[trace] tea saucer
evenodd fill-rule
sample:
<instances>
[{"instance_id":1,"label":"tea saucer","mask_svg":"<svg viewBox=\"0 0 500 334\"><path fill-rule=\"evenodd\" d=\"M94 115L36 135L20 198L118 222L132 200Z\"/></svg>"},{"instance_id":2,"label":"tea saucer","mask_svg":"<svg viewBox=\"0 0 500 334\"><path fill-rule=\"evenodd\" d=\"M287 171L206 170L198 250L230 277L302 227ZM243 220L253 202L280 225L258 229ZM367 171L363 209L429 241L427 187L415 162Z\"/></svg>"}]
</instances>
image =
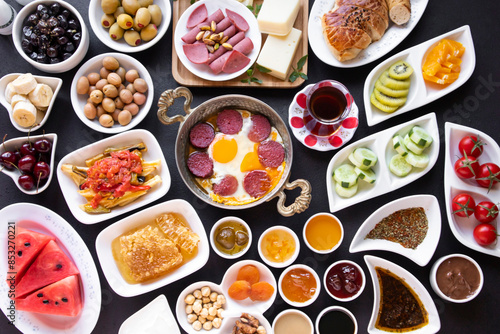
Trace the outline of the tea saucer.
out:
<instances>
[{"instance_id":1,"label":"tea saucer","mask_svg":"<svg viewBox=\"0 0 500 334\"><path fill-rule=\"evenodd\" d=\"M343 121L342 125L336 133L328 137L322 137L314 135L305 127L304 118L303 120L304 113L307 109L306 102L306 97L308 93L315 84L310 84L296 94L289 108L289 124L292 131L297 140L307 147L319 151L328 151L338 149L348 142L353 136L359 124L358 116L359 110L355 102L353 101L350 113L347 118Z\"/></svg>"}]
</instances>

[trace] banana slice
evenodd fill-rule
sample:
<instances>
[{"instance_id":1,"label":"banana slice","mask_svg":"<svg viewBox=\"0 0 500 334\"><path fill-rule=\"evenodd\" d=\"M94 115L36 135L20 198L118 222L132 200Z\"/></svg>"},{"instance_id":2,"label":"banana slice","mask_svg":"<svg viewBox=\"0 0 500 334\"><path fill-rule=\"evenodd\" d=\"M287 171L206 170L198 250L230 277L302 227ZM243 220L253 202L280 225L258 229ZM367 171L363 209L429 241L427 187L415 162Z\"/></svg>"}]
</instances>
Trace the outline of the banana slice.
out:
<instances>
[{"instance_id":1,"label":"banana slice","mask_svg":"<svg viewBox=\"0 0 500 334\"><path fill-rule=\"evenodd\" d=\"M14 109L16 104L20 102L30 102L27 96L26 95L16 94L12 97L11 102L11 108Z\"/></svg>"},{"instance_id":2,"label":"banana slice","mask_svg":"<svg viewBox=\"0 0 500 334\"><path fill-rule=\"evenodd\" d=\"M37 86L37 82L36 80L31 73L27 73L21 75L16 79L11 82L16 93L26 95L32 91Z\"/></svg>"},{"instance_id":3,"label":"banana slice","mask_svg":"<svg viewBox=\"0 0 500 334\"><path fill-rule=\"evenodd\" d=\"M7 102L10 103L12 102L12 97L17 94L13 85L11 81L10 83L8 83L5 89L4 95Z\"/></svg>"},{"instance_id":4,"label":"banana slice","mask_svg":"<svg viewBox=\"0 0 500 334\"><path fill-rule=\"evenodd\" d=\"M35 88L30 92L28 96L30 101L36 106L34 107L48 107L51 101L53 94L52 88L49 86L45 84L37 84Z\"/></svg>"},{"instance_id":5,"label":"banana slice","mask_svg":"<svg viewBox=\"0 0 500 334\"><path fill-rule=\"evenodd\" d=\"M37 117L37 110L35 106L31 102L27 102L21 101L16 104L13 110L13 118L15 122L19 125L23 127L30 127L35 124Z\"/></svg>"}]
</instances>

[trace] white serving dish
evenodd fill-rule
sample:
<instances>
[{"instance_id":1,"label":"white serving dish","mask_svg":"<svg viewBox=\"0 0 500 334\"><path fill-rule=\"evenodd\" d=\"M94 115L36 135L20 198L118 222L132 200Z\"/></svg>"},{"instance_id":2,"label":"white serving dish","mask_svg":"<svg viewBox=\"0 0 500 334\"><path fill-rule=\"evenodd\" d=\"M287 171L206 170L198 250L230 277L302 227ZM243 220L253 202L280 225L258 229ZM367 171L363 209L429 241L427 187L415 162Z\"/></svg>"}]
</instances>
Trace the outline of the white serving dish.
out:
<instances>
[{"instance_id":1,"label":"white serving dish","mask_svg":"<svg viewBox=\"0 0 500 334\"><path fill-rule=\"evenodd\" d=\"M239 76L246 72L253 64L256 60L261 48L262 39L258 26L256 18L251 11L238 1L230 0L204 0L196 2L187 9L181 16L178 21L174 31L174 45L177 55L184 66L195 75L203 79L211 81L225 81L230 80ZM180 38L190 31L186 26L188 18L193 11L204 3L209 16L220 8L226 17L225 9L229 9L238 13L246 20L250 27L245 36L251 38L254 48L247 56L250 60L249 64L244 68L237 72L233 73L224 73L214 74L208 65L204 64L195 64L190 61L184 53L182 45L185 44Z\"/></svg>"},{"instance_id":2,"label":"white serving dish","mask_svg":"<svg viewBox=\"0 0 500 334\"><path fill-rule=\"evenodd\" d=\"M137 129L125 132L102 140L79 149L67 155L61 159L57 167L57 177L61 190L71 212L77 220L84 224L93 224L110 219L139 208L148 204L162 197L168 192L171 182L171 178L167 164L161 148L156 138L149 131ZM112 147L121 147L136 144L142 142L147 146L147 152L143 152L143 160L150 161L160 159L162 163L156 173L160 176L162 180L161 184L155 186L150 189L147 194L140 197L129 204L121 207L119 206L112 209L110 213L98 214L89 214L80 209L79 205L87 203L86 199L77 192L78 188L70 176L61 170L61 166L66 163L78 166L85 166L85 160L101 153L107 148Z\"/></svg>"},{"instance_id":3,"label":"white serving dish","mask_svg":"<svg viewBox=\"0 0 500 334\"><path fill-rule=\"evenodd\" d=\"M263 262L269 266L276 268L283 268L287 267L293 263L297 258L299 254L300 250L300 242L295 232L291 229L285 226L281 226L273 226L267 229L263 232L259 238L257 246L259 255ZM265 235L270 232L275 230L283 230L289 233L293 238L295 242L295 250L293 255L287 260L283 262L274 262L267 259L264 255L261 248L261 244Z\"/></svg>"},{"instance_id":4,"label":"white serving dish","mask_svg":"<svg viewBox=\"0 0 500 334\"><path fill-rule=\"evenodd\" d=\"M388 53L403 41L415 27L421 18L429 0L413 0L411 3L411 17L409 21L401 27L389 20L389 26L381 39L369 45L366 49L361 51L358 56L351 60L340 62L331 52L324 39L321 18L323 14L330 11L335 6L335 0L325 0L323 1L315 1L312 6L309 17L308 34L309 41L311 48L316 56L322 61L327 64L335 67L346 68L356 67L364 65L374 61L382 57Z\"/></svg>"},{"instance_id":5,"label":"white serving dish","mask_svg":"<svg viewBox=\"0 0 500 334\"><path fill-rule=\"evenodd\" d=\"M293 307L305 307L310 305L316 301L319 296L321 291L322 281L319 277L316 271L312 268L306 265L300 264L296 264L288 267L282 272L279 278L278 283L278 287L279 293L282 299L288 304ZM289 300L284 294L282 287L282 282L287 273L294 269L302 269L307 271L311 273L316 281L316 290L314 294L311 298L304 302L298 302Z\"/></svg>"},{"instance_id":6,"label":"white serving dish","mask_svg":"<svg viewBox=\"0 0 500 334\"><path fill-rule=\"evenodd\" d=\"M32 133L42 127L46 123L54 105L55 101L63 82L61 78L34 75L34 77L38 83L46 84L51 87L53 92L53 96L49 105L45 112L44 116L41 120L36 126L30 127L24 127L20 126L17 122L15 122L12 116L12 111L11 104L6 101L5 96L5 90L7 85L21 75L23 73L12 73L4 76L0 79L0 102L5 108L9 114L9 117L13 126L19 131L28 133L28 132Z\"/></svg>"},{"instance_id":7,"label":"white serving dish","mask_svg":"<svg viewBox=\"0 0 500 334\"><path fill-rule=\"evenodd\" d=\"M209 256L209 246L204 227L198 215L192 206L187 201L177 199L164 202L153 206L129 216L109 226L103 230L99 234L96 239L96 249L100 264L104 274L111 288L119 295L125 297L131 297L146 293L167 285L185 277L198 270L204 266L208 260ZM185 218L193 232L197 234L200 238L198 246L198 254L191 260L171 272L156 279L142 283L136 284L131 284L126 281L121 274L113 256L112 247L112 241L123 234L148 223L153 223L158 216L168 212L172 212L182 214Z\"/></svg>"},{"instance_id":8,"label":"white serving dish","mask_svg":"<svg viewBox=\"0 0 500 334\"><path fill-rule=\"evenodd\" d=\"M480 164L491 162L498 164L500 160L500 148L498 143L490 136L476 129L449 122L445 122L445 135L446 149L444 175L444 183L445 203L448 221L452 232L457 239L464 245L474 250L487 254L500 257L500 243L495 243L489 246L481 246L473 239L473 230L479 223L473 215L469 218L464 218L456 216L452 212L451 206L453 198L460 193L467 193L472 196L477 204L482 201L489 200L496 203L500 200L500 184L495 184L488 193L488 188L481 187L477 184L474 179L466 180L458 178L454 170L454 164L457 159L463 155L458 150L458 145L461 139L467 135L474 135L487 144L483 146L484 151L479 158ZM498 217L491 223L498 227Z\"/></svg>"},{"instance_id":9,"label":"white serving dish","mask_svg":"<svg viewBox=\"0 0 500 334\"><path fill-rule=\"evenodd\" d=\"M34 67L41 71L51 73L61 73L69 71L78 65L84 58L88 50L90 42L89 32L83 19L79 12L72 5L65 1L57 0L38 0L29 3L20 10L13 23L12 38L16 49L21 57ZM71 57L57 64L45 64L39 63L33 60L22 51L21 42L23 37L22 28L25 19L31 14L35 12L38 5L41 4L51 4L56 2L70 11L79 21L81 28L81 40L79 45Z\"/></svg>"},{"instance_id":10,"label":"white serving dish","mask_svg":"<svg viewBox=\"0 0 500 334\"><path fill-rule=\"evenodd\" d=\"M234 321L241 316L243 312L248 313L257 318L261 324L263 324L269 334L273 332L269 323L262 314L272 306L275 300L277 292L277 285L273 274L267 267L258 261L250 260L243 260L232 265L226 272L220 285L206 281L202 281L191 284L182 291L177 299L176 312L177 319L183 330L190 334L195 334L199 332L194 330L187 320L187 315L185 309L186 305L184 301L185 297L196 289L200 289L205 286L209 286L212 290L224 295L226 302L223 306L224 310L223 315L222 325L219 329L213 328L210 332L215 334L230 333L234 325ZM233 282L236 281L237 272L243 265L253 265L257 267L260 273L260 281L265 281L272 285L275 290L272 296L268 301L256 302L251 301L249 298L239 301L233 299L228 296L228 289Z\"/></svg>"},{"instance_id":11,"label":"white serving dish","mask_svg":"<svg viewBox=\"0 0 500 334\"><path fill-rule=\"evenodd\" d=\"M165 295L161 294L138 311L133 314L123 322L119 329L118 334L135 334L142 331L146 331L149 333L158 333L167 331L170 334L180 334L180 331L174 316L171 310Z\"/></svg>"},{"instance_id":12,"label":"white serving dish","mask_svg":"<svg viewBox=\"0 0 500 334\"><path fill-rule=\"evenodd\" d=\"M430 113L415 119L379 132L366 137L341 149L331 160L328 166L326 174L327 191L329 203L330 211L335 212L347 207L392 191L407 185L421 177L431 170L437 160L439 154L440 140L436 117L435 113ZM433 137L433 143L423 152L431 158L426 168L415 168L405 177L399 177L391 173L388 167L390 160L397 152L393 149L392 138L397 132L404 137L404 136L414 125L418 125L426 130ZM376 174L377 178L374 184L369 184L360 180L358 183L358 192L353 196L349 198L343 198L338 195L335 190L335 186L332 177L334 170L343 163L349 163L348 156L354 149L360 147L366 147L372 150L378 156L378 162L372 169Z\"/></svg>"},{"instance_id":13,"label":"white serving dish","mask_svg":"<svg viewBox=\"0 0 500 334\"><path fill-rule=\"evenodd\" d=\"M96 56L84 63L75 74L71 85L70 92L71 102L74 110L79 119L87 126L96 131L109 134L114 134L126 131L135 127L146 117L150 110L154 99L154 86L152 78L148 71L141 62L128 55L117 53L105 53ZM125 67L125 70L136 69L140 77L145 80L148 86L146 102L139 107L139 111L137 115L133 116L129 124L123 126L116 122L112 127L106 128L99 123L98 118L91 120L86 117L83 110L88 98L88 94L77 94L76 89L78 79L82 76L86 76L90 73L95 72L99 73L102 66L102 59L107 56L111 56L116 58L119 62L121 67Z\"/></svg>"},{"instance_id":14,"label":"white serving dish","mask_svg":"<svg viewBox=\"0 0 500 334\"><path fill-rule=\"evenodd\" d=\"M31 195L35 195L40 193L47 189L52 179L54 173L55 155L55 151L56 149L58 136L54 132L49 134L26 137L20 137L11 139L4 142L4 144L0 145L0 154L8 150L13 150L21 147L21 145L29 140L33 143L38 139L45 138L52 142L52 147L50 155L50 162L48 162L50 169L50 173L45 184L37 189L36 186L36 181L35 184L35 188L31 190L26 190L19 185L18 179L21 174L17 169L12 170L8 170L5 168L0 168L0 171L10 177L19 189L26 194Z\"/></svg>"},{"instance_id":15,"label":"white serving dish","mask_svg":"<svg viewBox=\"0 0 500 334\"><path fill-rule=\"evenodd\" d=\"M56 213L41 206L29 203L16 203L3 208L0 214L5 223L14 222L25 228L56 237L57 243L75 264L80 272L80 279L83 289L82 299L83 307L78 317L69 317L39 314L21 311L15 313L15 325L17 329L24 333L57 334L91 334L98 320L101 308L101 287L96 266L87 246L80 236L69 223ZM7 247L0 247L0 280L4 284L0 284L0 303L2 310L6 315L7 308L10 303L8 296L8 287L5 283L7 270ZM3 245L7 245L8 230L6 225L0 232L0 240Z\"/></svg>"},{"instance_id":16,"label":"white serving dish","mask_svg":"<svg viewBox=\"0 0 500 334\"><path fill-rule=\"evenodd\" d=\"M109 29L104 28L101 24L101 18L104 13L102 10L100 0L90 0L88 12L90 26L94 33L103 44L119 52L126 53L131 53L143 51L151 47L161 40L167 31L171 21L172 11L170 1L166 0L155 0L154 3L160 7L162 14L162 19L161 23L158 27L157 35L151 40L147 42L143 42L139 45L134 47L127 44L123 38L117 41L113 40L109 35Z\"/></svg>"},{"instance_id":17,"label":"white serving dish","mask_svg":"<svg viewBox=\"0 0 500 334\"><path fill-rule=\"evenodd\" d=\"M375 211L365 220L356 233L352 240L349 250L350 253L373 250L383 250L396 253L406 257L423 267L427 265L431 259L436 249L440 238L441 230L441 216L440 207L437 198L431 195L414 195L395 200L386 204ZM399 243L381 239L365 239L366 235L384 218L397 211L403 209L411 208L413 207L422 207L426 214L428 222L428 231L423 241L416 249L406 248Z\"/></svg>"},{"instance_id":18,"label":"white serving dish","mask_svg":"<svg viewBox=\"0 0 500 334\"><path fill-rule=\"evenodd\" d=\"M240 218L233 216L229 216L220 219L212 226L209 237L211 246L215 253L223 258L230 259L234 259L238 258L242 256L250 249L252 241L252 233L249 225L245 221ZM215 233L220 225L228 221L235 221L239 223L245 227L247 231L248 237L248 242L245 248L238 252L234 254L228 254L221 251L217 247L215 243Z\"/></svg>"},{"instance_id":19,"label":"white serving dish","mask_svg":"<svg viewBox=\"0 0 500 334\"><path fill-rule=\"evenodd\" d=\"M411 331L411 333L420 334L429 333L436 333L440 330L441 326L439 315L433 300L428 292L420 281L415 276L405 269L387 260L375 256L365 255L364 258L372 279L374 295L373 309L367 330L369 334L384 333L388 333L374 327L380 310L381 290L378 277L375 268L380 267L388 270L400 278L404 280L407 285L417 294L425 309L428 313L428 324L416 330Z\"/></svg>"},{"instance_id":20,"label":"white serving dish","mask_svg":"<svg viewBox=\"0 0 500 334\"><path fill-rule=\"evenodd\" d=\"M466 25L459 28L434 38L430 40L396 54L375 67L368 76L365 82L363 94L367 124L370 126L377 124L395 116L399 115L423 106L436 100L458 88L466 82L471 76L474 70L476 62L475 52L470 27ZM387 113L380 110L371 104L370 99L375 83L381 74L394 63L401 60L407 61L413 68L415 72L410 76L411 82L408 98L406 103L395 111L391 113ZM444 86L426 82L422 75L422 67L426 57L433 47L437 45L444 38L457 41L463 44L466 49L462 57L461 71L458 79L451 84Z\"/></svg>"}]
</instances>

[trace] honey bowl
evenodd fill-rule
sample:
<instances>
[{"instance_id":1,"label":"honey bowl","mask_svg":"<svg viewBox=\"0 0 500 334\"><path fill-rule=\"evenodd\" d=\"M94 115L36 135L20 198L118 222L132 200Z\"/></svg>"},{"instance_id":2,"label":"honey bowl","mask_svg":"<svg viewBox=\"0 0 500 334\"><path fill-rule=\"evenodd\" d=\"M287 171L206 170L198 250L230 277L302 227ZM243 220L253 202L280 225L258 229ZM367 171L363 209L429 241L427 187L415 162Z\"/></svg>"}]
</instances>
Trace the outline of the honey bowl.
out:
<instances>
[{"instance_id":1,"label":"honey bowl","mask_svg":"<svg viewBox=\"0 0 500 334\"><path fill-rule=\"evenodd\" d=\"M297 264L289 267L283 271L279 278L278 287L280 295L285 302L294 307L304 307L312 304L319 296L321 288L321 282L318 275L311 267L301 264Z\"/></svg>"},{"instance_id":2,"label":"honey bowl","mask_svg":"<svg viewBox=\"0 0 500 334\"><path fill-rule=\"evenodd\" d=\"M303 238L305 243L313 252L321 254L327 254L336 250L342 243L344 235L343 225L337 217L329 213L317 213L308 219L304 226L303 233Z\"/></svg>"},{"instance_id":3,"label":"honey bowl","mask_svg":"<svg viewBox=\"0 0 500 334\"><path fill-rule=\"evenodd\" d=\"M260 237L258 243L258 251L261 258L267 265L277 268L283 268L292 264L298 256L300 249L300 243L298 238L294 231L287 227L283 226L274 226L264 231Z\"/></svg>"}]
</instances>

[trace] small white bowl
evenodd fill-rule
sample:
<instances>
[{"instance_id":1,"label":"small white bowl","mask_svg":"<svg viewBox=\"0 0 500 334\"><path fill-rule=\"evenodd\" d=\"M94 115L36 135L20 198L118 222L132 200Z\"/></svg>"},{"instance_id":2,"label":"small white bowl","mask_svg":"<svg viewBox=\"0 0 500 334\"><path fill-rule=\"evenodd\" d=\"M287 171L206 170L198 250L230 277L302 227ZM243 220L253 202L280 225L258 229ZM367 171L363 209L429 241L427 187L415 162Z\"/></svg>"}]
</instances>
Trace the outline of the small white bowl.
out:
<instances>
[{"instance_id":1,"label":"small white bowl","mask_svg":"<svg viewBox=\"0 0 500 334\"><path fill-rule=\"evenodd\" d=\"M315 325L316 333L319 334L328 334L326 333L320 333L319 328L319 324L322 317L325 314L332 311L337 312L342 312L348 315L349 317L352 321L354 325L354 330L353 334L357 334L358 330L358 327L356 317L347 309L343 307L339 306L330 306L321 311L317 318L316 319Z\"/></svg>"},{"instance_id":2,"label":"small white bowl","mask_svg":"<svg viewBox=\"0 0 500 334\"><path fill-rule=\"evenodd\" d=\"M310 249L314 252L320 254L328 254L336 250L341 244L343 240L344 236L344 231L343 226L341 222L337 217L332 214L328 213L317 213L309 218L305 224L303 230L303 238L306 245ZM309 241L306 236L306 231L307 227L312 220L316 217L318 217L319 216L326 216L330 218L336 222L340 228L341 234L341 236L339 240L332 248L325 250L319 250L313 247L309 242Z\"/></svg>"},{"instance_id":3,"label":"small white bowl","mask_svg":"<svg viewBox=\"0 0 500 334\"><path fill-rule=\"evenodd\" d=\"M13 73L3 76L0 80L0 103L7 109L12 125L18 130L22 132L30 132L32 133L40 128L44 125L48 118L51 112L54 105L55 101L63 82L61 78L34 75L33 77L36 79L37 83L41 83L46 84L51 87L53 92L53 96L49 105L45 113L43 118L36 126L30 127L21 127L12 117L12 109L10 104L5 98L5 90L7 85L21 75L23 73Z\"/></svg>"},{"instance_id":4,"label":"small white bowl","mask_svg":"<svg viewBox=\"0 0 500 334\"><path fill-rule=\"evenodd\" d=\"M364 272L361 267L356 263L352 261L348 260L339 260L341 261L337 261L332 264L327 268L323 277L323 284L328 294L334 299L338 301L346 302L351 301L355 299L359 296L361 295L364 290L366 283L366 278ZM328 288L327 281L328 274L331 269L336 266L340 264L345 264L343 263L348 264L354 266L359 272L360 274L362 279L361 286L357 293L351 296L352 297L343 298L336 296L330 292Z\"/></svg>"},{"instance_id":5,"label":"small white bowl","mask_svg":"<svg viewBox=\"0 0 500 334\"><path fill-rule=\"evenodd\" d=\"M67 2L59 0L38 0L29 3L20 10L14 21L13 26L12 36L14 44L19 54L29 63L39 70L50 73L60 73L69 71L78 65L84 58L88 50L90 41L89 32L81 15L72 5ZM69 10L78 20L81 27L81 42L71 57L66 60L56 64L44 64L34 61L26 55L22 49L21 44L23 34L22 29L25 19L30 15L36 11L36 7L40 4L51 4L54 3L59 3L63 7Z\"/></svg>"},{"instance_id":6,"label":"small white bowl","mask_svg":"<svg viewBox=\"0 0 500 334\"><path fill-rule=\"evenodd\" d=\"M19 185L18 179L21 174L17 169L12 170L8 170L5 168L0 168L0 171L12 178L14 182L19 189L26 194L31 195L35 195L40 193L47 189L52 179L54 172L55 151L56 149L58 135L54 133L35 136L13 138L4 142L4 144L0 145L0 154L6 151L11 150L15 150L19 148L23 143L29 140L33 143L38 139L45 138L52 142L52 147L50 155L50 160L49 165L50 169L50 173L46 182L41 188L36 189L36 182L35 184L35 188L31 190L26 190Z\"/></svg>"},{"instance_id":7,"label":"small white bowl","mask_svg":"<svg viewBox=\"0 0 500 334\"><path fill-rule=\"evenodd\" d=\"M275 318L273 322L272 327L275 334L276 330L276 327L279 319L285 316L292 314L294 314L305 319L305 321L309 324L310 328L310 331L301 333L302 334L314 334L314 325L308 315L303 312L299 310L293 309L286 309L278 314ZM283 333L278 333L281 334Z\"/></svg>"},{"instance_id":8,"label":"small white bowl","mask_svg":"<svg viewBox=\"0 0 500 334\"><path fill-rule=\"evenodd\" d=\"M74 110L79 119L87 126L96 131L110 134L114 134L129 130L135 127L144 119L151 108L154 96L154 85L151 76L145 67L137 60L130 56L118 53L103 53L92 58L83 64L76 73L72 82L70 90L71 102ZM79 78L93 72L98 72L102 66L102 59L108 56L111 56L117 59L120 64L125 70L136 69L140 77L145 80L148 86L146 102L139 107L139 111L137 115L133 117L129 124L122 126L117 122L111 127L107 128L102 126L99 122L97 118L93 120L88 119L84 114L83 110L88 98L88 94L77 94L76 90L77 82Z\"/></svg>"},{"instance_id":9,"label":"small white bowl","mask_svg":"<svg viewBox=\"0 0 500 334\"><path fill-rule=\"evenodd\" d=\"M474 259L466 255L462 254L449 254L451 255L444 256L438 259L434 264L431 269L429 277L431 286L436 294L441 298L449 302L460 303L465 303L475 298L480 292L483 286L484 280L484 276L480 266ZM479 284L476 290L470 295L463 299L455 299L445 295L438 285L437 280L437 271L440 265L445 261L454 257L462 258L471 262L478 270L480 279Z\"/></svg>"},{"instance_id":10,"label":"small white bowl","mask_svg":"<svg viewBox=\"0 0 500 334\"><path fill-rule=\"evenodd\" d=\"M243 220L237 217L233 216L229 216L221 219L216 222L213 226L210 232L210 236L209 237L212 249L220 256L227 259L235 259L240 257L246 253L249 249L251 245L252 241L252 234L249 225ZM215 243L215 234L219 226L228 221L235 221L237 222L246 228L248 236L248 241L247 245L243 249L236 253L232 254L228 254L223 252L218 249Z\"/></svg>"},{"instance_id":11,"label":"small white bowl","mask_svg":"<svg viewBox=\"0 0 500 334\"><path fill-rule=\"evenodd\" d=\"M320 293L321 289L321 281L318 275L315 270L308 266L300 264L296 264L289 267L284 270L280 276L278 283L278 287L280 295L285 302L294 307L303 307L311 305L318 297ZM295 302L288 299L284 294L282 287L282 283L285 275L293 269L303 269L311 273L316 281L316 290L313 296L308 300L304 302Z\"/></svg>"},{"instance_id":12,"label":"small white bowl","mask_svg":"<svg viewBox=\"0 0 500 334\"><path fill-rule=\"evenodd\" d=\"M288 266L292 264L297 258L300 251L300 243L298 238L295 232L289 228L284 226L275 226L269 228L263 232L259 239L258 244L258 252L262 260L268 265L272 267L279 268L283 268ZM274 231L276 230L283 230L289 233L293 238L295 242L295 250L293 255L287 260L283 262L275 262L271 261L265 257L263 253L261 248L261 244L265 235L270 232Z\"/></svg>"},{"instance_id":13,"label":"small white bowl","mask_svg":"<svg viewBox=\"0 0 500 334\"><path fill-rule=\"evenodd\" d=\"M172 11L170 1L166 0L155 0L154 3L159 6L162 12L162 23L157 27L158 29L156 37L147 42L143 42L139 45L134 47L127 44L123 38L117 41L110 38L109 33L109 29L104 28L101 24L101 18L104 13L101 7L101 0L91 0L89 5L88 14L91 28L100 41L105 45L117 51L124 53L130 53L139 52L148 49L160 41L167 31L170 24Z\"/></svg>"}]
</instances>

